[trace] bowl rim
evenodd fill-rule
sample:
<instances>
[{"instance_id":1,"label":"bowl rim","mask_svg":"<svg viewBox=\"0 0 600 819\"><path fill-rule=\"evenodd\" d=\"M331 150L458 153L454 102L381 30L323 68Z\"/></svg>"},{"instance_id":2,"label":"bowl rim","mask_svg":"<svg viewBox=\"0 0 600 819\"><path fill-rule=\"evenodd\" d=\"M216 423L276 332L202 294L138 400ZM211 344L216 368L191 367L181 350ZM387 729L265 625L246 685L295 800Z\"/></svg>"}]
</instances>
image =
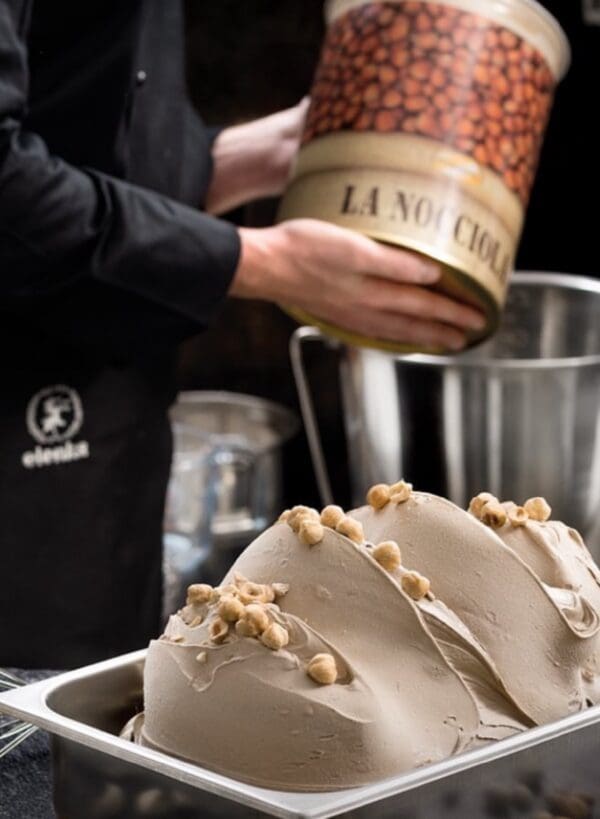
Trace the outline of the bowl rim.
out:
<instances>
[{"instance_id":1,"label":"bowl rim","mask_svg":"<svg viewBox=\"0 0 600 819\"><path fill-rule=\"evenodd\" d=\"M396 354L391 356L397 361L410 365L423 365L436 368L508 370L514 371L525 370L547 370L561 368L580 368L600 365L600 353L588 355L545 358L532 358L504 359L489 357L475 358L471 359L466 357L469 351L464 353L440 355L424 353ZM562 273L535 271L520 271L513 274L510 286L519 285L550 286L559 289L591 293L600 295L600 281L587 276ZM383 355L379 351L363 349L362 353Z\"/></svg>"},{"instance_id":2,"label":"bowl rim","mask_svg":"<svg viewBox=\"0 0 600 819\"><path fill-rule=\"evenodd\" d=\"M181 390L170 409L172 421L188 426L195 426L188 421L184 421L175 417L177 406L183 407L196 404L199 409L220 404L230 406L234 405L248 409L258 409L269 414L277 419L280 428L276 429L277 437L276 442L260 446L253 446L253 451L260 453L276 450L293 437L300 430L300 421L298 415L291 409L277 402L258 396L224 390ZM219 434L206 432L205 435L210 438Z\"/></svg>"}]
</instances>

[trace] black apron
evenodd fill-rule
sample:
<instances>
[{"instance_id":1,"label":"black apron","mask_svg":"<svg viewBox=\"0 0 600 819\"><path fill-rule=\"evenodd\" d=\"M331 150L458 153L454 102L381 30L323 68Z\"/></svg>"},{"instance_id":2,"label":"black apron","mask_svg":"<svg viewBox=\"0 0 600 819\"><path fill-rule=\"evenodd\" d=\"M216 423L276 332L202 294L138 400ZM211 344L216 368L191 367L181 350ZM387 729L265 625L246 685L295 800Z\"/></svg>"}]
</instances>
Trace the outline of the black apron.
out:
<instances>
[{"instance_id":1,"label":"black apron","mask_svg":"<svg viewBox=\"0 0 600 819\"><path fill-rule=\"evenodd\" d=\"M102 363L38 336L41 347L20 372L4 373L0 437L0 542L2 546L2 589L0 593L0 666L73 667L145 646L158 629L161 600L161 523L172 445L166 411L172 396L170 365L154 361L152 366Z\"/></svg>"},{"instance_id":2,"label":"black apron","mask_svg":"<svg viewBox=\"0 0 600 819\"><path fill-rule=\"evenodd\" d=\"M234 228L209 219L197 211L211 178L210 134L189 106L183 78L182 16L179 2L96 0L81 4L10 0L0 10L0 126L10 130L26 84L28 95L23 128L30 136L14 136L7 166L1 164L6 144L0 140L0 368L2 379L0 403L0 666L62 668L78 666L144 647L160 628L163 506L170 465L171 439L167 410L174 397L174 358L178 342L202 330L222 302L236 263L240 243ZM62 162L88 169L89 178L71 172ZM20 215L13 226L7 185ZM87 219L77 222L78 202ZM47 203L37 218L38 203Z\"/></svg>"}]
</instances>

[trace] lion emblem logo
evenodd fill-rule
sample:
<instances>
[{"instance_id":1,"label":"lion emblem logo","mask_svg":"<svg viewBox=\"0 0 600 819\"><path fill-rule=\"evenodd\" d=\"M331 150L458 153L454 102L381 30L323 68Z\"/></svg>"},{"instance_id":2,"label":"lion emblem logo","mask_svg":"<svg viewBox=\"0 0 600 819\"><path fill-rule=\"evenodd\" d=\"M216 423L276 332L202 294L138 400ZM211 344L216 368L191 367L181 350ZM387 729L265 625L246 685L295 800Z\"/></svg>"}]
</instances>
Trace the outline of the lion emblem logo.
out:
<instances>
[{"instance_id":1,"label":"lion emblem logo","mask_svg":"<svg viewBox=\"0 0 600 819\"><path fill-rule=\"evenodd\" d=\"M76 391L67 386L57 385L42 389L30 400L27 410L27 427L31 435L38 443L46 445L61 443L75 436L81 428L83 421L83 412L80 398Z\"/></svg>"}]
</instances>

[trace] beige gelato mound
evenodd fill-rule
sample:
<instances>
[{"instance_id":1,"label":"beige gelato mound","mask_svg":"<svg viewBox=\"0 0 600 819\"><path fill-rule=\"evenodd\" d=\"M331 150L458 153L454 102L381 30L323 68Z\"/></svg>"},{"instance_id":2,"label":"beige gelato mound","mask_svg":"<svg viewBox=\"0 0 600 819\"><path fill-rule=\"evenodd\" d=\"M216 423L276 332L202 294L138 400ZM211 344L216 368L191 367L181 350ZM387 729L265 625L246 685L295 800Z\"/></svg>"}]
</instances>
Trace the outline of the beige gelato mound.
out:
<instances>
[{"instance_id":1,"label":"beige gelato mound","mask_svg":"<svg viewBox=\"0 0 600 819\"><path fill-rule=\"evenodd\" d=\"M412 492L408 484L397 484L394 492L383 486L368 495L372 504L346 516L336 506L319 513L299 506L247 547L219 588L191 586L187 606L171 618L163 636L150 644L145 671L145 716L136 726L135 737L142 744L199 764L221 774L268 788L299 791L335 790L370 783L516 733L580 709L598 700L596 677L600 602L599 573L580 538L561 524L525 519L516 524L509 521L507 503L494 513L495 529L439 497Z\"/></svg>"},{"instance_id":2,"label":"beige gelato mound","mask_svg":"<svg viewBox=\"0 0 600 819\"><path fill-rule=\"evenodd\" d=\"M598 570L578 534L561 523L530 520L516 527L509 520L494 529L444 499L416 492L403 504L390 503L378 510L366 506L351 514L361 522L372 540L398 539L405 561L430 578L434 590L485 648L514 703L537 724L546 723L600 701L600 681L596 673L600 649L600 590ZM507 511L515 504L504 504Z\"/></svg>"}]
</instances>

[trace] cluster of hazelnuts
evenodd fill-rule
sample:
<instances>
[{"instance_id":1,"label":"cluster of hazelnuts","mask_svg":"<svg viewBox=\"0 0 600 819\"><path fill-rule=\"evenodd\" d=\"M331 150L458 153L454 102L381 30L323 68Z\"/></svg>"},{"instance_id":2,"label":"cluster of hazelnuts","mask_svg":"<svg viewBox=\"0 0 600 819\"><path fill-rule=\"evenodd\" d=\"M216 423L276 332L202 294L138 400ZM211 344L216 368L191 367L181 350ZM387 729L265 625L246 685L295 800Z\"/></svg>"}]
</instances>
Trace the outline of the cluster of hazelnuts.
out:
<instances>
[{"instance_id":1,"label":"cluster of hazelnuts","mask_svg":"<svg viewBox=\"0 0 600 819\"><path fill-rule=\"evenodd\" d=\"M331 529L368 549L370 554L381 567L390 573L396 573L402 589L414 600L419 601L430 594L430 581L415 571L408 571L402 567L401 551L397 542L390 540L375 545L367 544L363 527L361 523L344 512L340 506L328 505L320 512L316 509L304 506L297 506L283 512L279 519L279 523L286 523L298 536L301 541L310 546L314 546L322 542L327 528ZM410 499L412 492L412 485L402 480L392 485L378 484L372 487L367 494L367 502L376 510L382 509L389 504L402 504Z\"/></svg>"},{"instance_id":2,"label":"cluster of hazelnuts","mask_svg":"<svg viewBox=\"0 0 600 819\"><path fill-rule=\"evenodd\" d=\"M237 574L233 583L223 587L214 588L207 584L195 584L188 587L187 608L182 614L187 624L193 628L201 624L205 618L201 612L207 613L211 607L213 615L208 628L210 642L215 645L223 644L232 631L240 638L255 638L267 648L276 652L289 644L289 631L271 616L278 608L276 601L290 590L288 584L281 583L265 584L254 583ZM334 656L324 653L320 653L313 656L306 666L306 672L313 681L323 685L335 683L338 677L337 665ZM205 664L208 660L208 652L202 649L195 658L198 663ZM185 640L182 636L172 637L172 642L180 643Z\"/></svg>"},{"instance_id":3,"label":"cluster of hazelnuts","mask_svg":"<svg viewBox=\"0 0 600 819\"><path fill-rule=\"evenodd\" d=\"M529 521L544 522L549 520L552 512L551 507L543 497L534 497L529 499L521 506L511 502L502 503L492 493L482 492L471 500L468 511L481 522L492 528L501 528L508 523L514 527L525 526Z\"/></svg>"}]
</instances>

